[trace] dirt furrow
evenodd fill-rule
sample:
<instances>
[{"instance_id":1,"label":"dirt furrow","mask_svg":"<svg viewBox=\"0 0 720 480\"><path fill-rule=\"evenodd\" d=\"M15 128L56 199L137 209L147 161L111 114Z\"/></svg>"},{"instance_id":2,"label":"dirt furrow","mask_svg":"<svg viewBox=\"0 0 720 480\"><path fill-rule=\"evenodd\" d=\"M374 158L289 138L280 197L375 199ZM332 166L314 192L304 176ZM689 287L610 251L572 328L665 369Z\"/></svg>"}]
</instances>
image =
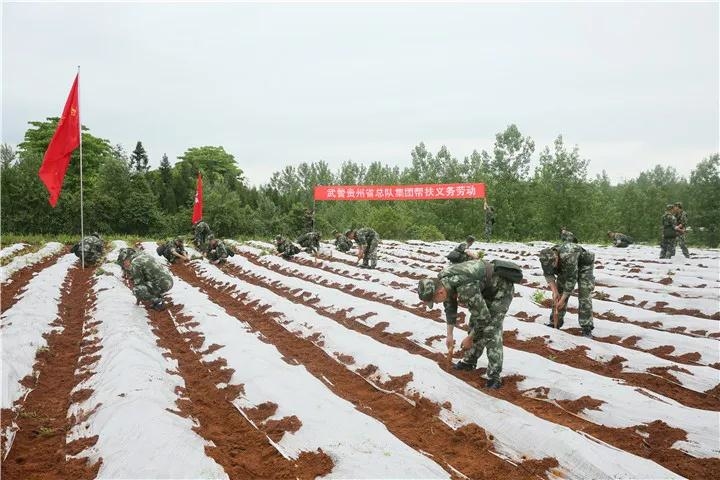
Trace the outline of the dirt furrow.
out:
<instances>
[{"instance_id":1,"label":"dirt furrow","mask_svg":"<svg viewBox=\"0 0 720 480\"><path fill-rule=\"evenodd\" d=\"M37 361L34 366L35 378L28 377L24 380L32 390L25 399L15 420L19 428L8 456L2 464L2 476L7 479L90 479L95 477L100 466L100 461L91 466L86 459L70 459L66 456L93 445L97 441L97 437L82 439L67 444L65 435L73 425L74 419L68 418L68 408L74 399L71 393L80 380L74 375L81 352L83 336L83 326L86 320L86 315L94 300L92 289L94 269L74 267L63 284L58 317L55 324L62 329L46 335L47 347L38 351Z\"/></svg>"},{"instance_id":2,"label":"dirt furrow","mask_svg":"<svg viewBox=\"0 0 720 480\"><path fill-rule=\"evenodd\" d=\"M33 277L39 272L51 265L57 262L59 258L69 252L69 247L65 247L63 250L40 261L34 264L16 271L8 281L3 284L0 290L0 313L4 312L14 305L18 300L20 295Z\"/></svg>"},{"instance_id":3,"label":"dirt furrow","mask_svg":"<svg viewBox=\"0 0 720 480\"><path fill-rule=\"evenodd\" d=\"M623 372L621 365L622 360L603 363L592 360L585 355L582 350L575 349L569 352L552 349L541 340L537 341L519 341L513 331L504 331L504 344L509 347L534 353L561 363L605 376L622 379L632 385L639 386L666 396L690 407L720 411L720 395L697 392L683 387L672 375L672 371L658 371L653 374ZM410 307L396 300L383 299L372 293L367 292L353 286L342 285L327 281L319 281L299 272L294 272L287 269L281 268L282 273L287 275L328 286L375 302L384 304L437 322L444 323L439 310L429 311L421 307ZM258 266L267 267L254 256L243 252L239 254ZM457 328L465 329L464 325Z\"/></svg>"},{"instance_id":4,"label":"dirt furrow","mask_svg":"<svg viewBox=\"0 0 720 480\"><path fill-rule=\"evenodd\" d=\"M242 387L230 385L225 388L218 388L216 384L228 382L232 373L220 359L212 363L203 362L200 354L195 352L191 346L202 346L202 339L196 334L180 334L171 317L172 312L178 313L180 307L169 305L169 311L158 312L148 309L152 329L158 337L157 345L169 351L169 356L178 362L178 372L185 382L185 388L178 392L183 397L178 401L179 415L194 417L200 425L193 430L215 445L206 447L207 454L223 467L230 478L312 478L330 473L333 461L322 451L304 452L295 460L284 458L270 443L264 433L256 429L231 403ZM187 322L193 319L179 317L178 322Z\"/></svg>"},{"instance_id":5,"label":"dirt furrow","mask_svg":"<svg viewBox=\"0 0 720 480\"><path fill-rule=\"evenodd\" d=\"M184 265L174 265L172 269L174 273L187 282L199 288L231 315L240 318L266 337L289 361L300 363L311 373L326 384L335 394L351 402L361 411L383 422L392 433L404 442L414 448L431 454L433 459L455 476L449 465L471 478L526 478L533 475L543 475L546 470L558 465L555 459L529 460L516 467L491 454L492 444L485 431L476 426L467 426L454 431L437 417L440 406L423 398L414 398L416 405L412 406L399 396L378 390L332 358L310 340L296 336L279 325L275 315L268 314L256 304L243 302L244 297L230 288L215 283L198 275L192 268ZM268 288L266 284L253 278L242 276L245 281Z\"/></svg>"},{"instance_id":6,"label":"dirt furrow","mask_svg":"<svg viewBox=\"0 0 720 480\"><path fill-rule=\"evenodd\" d=\"M511 402L541 418L570 428L574 430L586 432L618 448L649 459L673 471L690 478L709 478L720 469L720 459L703 459L695 458L671 447L678 438L684 438L686 434L682 430L670 428L660 420L651 424L625 428L613 428L592 423L573 414L585 408L596 408L596 400L589 398L577 405L554 405L543 400L543 392L534 392L535 398L529 397L517 389L516 385L523 377L505 377L503 388L495 391L490 391L484 388L484 369L479 369L474 372L459 372L452 370L448 372L485 393ZM296 303L311 307L326 317L332 318L349 328L367 335L387 345L404 349L411 353L430 358L447 368L447 360L444 355L428 352L401 334L386 332L381 328L372 328L348 317L342 312L331 312L292 294L290 288L265 282L260 278L235 266L227 266L223 269L228 273L251 283L262 286ZM356 291L354 295L365 296ZM641 435L649 435L646 439Z\"/></svg>"}]
</instances>

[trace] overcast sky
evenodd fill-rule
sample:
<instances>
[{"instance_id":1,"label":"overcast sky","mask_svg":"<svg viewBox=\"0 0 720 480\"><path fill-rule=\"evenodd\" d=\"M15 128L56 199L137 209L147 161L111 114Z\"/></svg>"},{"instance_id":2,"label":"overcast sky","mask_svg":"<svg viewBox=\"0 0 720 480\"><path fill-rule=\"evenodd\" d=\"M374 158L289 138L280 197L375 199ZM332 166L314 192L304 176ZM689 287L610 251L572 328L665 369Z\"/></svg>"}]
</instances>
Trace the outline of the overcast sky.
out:
<instances>
[{"instance_id":1,"label":"overcast sky","mask_svg":"<svg viewBox=\"0 0 720 480\"><path fill-rule=\"evenodd\" d=\"M346 159L408 166L412 147L422 141L434 152L444 143L457 158L491 147L495 134L513 122L536 141L537 152L560 134L590 160L591 174L605 169L614 181L632 177L656 164L673 165L685 176L704 157L718 150L719 18L718 3L686 4L449 4L244 4L130 3L100 4L4 3L2 7L2 141L15 145L21 141L28 121L60 115L77 66L81 65L81 120L94 134L131 149L141 139L155 167L165 151L172 161L191 146L220 145L233 154L252 185L265 183L273 172L286 165L325 159L334 169Z\"/></svg>"}]
</instances>

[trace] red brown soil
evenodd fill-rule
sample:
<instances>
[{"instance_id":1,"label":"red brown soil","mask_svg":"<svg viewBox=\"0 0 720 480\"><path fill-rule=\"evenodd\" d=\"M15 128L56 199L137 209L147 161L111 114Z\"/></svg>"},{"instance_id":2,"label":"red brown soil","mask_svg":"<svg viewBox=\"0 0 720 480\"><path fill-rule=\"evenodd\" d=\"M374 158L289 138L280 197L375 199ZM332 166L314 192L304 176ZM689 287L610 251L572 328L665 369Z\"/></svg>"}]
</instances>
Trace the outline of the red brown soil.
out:
<instances>
[{"instance_id":1,"label":"red brown soil","mask_svg":"<svg viewBox=\"0 0 720 480\"><path fill-rule=\"evenodd\" d=\"M245 296L218 287L211 281L200 277L185 265L173 266L173 271L184 280L200 288L216 303L222 306L229 314L250 324L253 329L272 339L275 346L286 357L293 358L319 379L326 378L333 384L324 383L337 395L353 403L358 410L381 421L394 435L413 448L422 450L431 454L434 460L451 472L448 463L471 478L499 478L522 479L527 477L526 470L512 465L500 459L488 451L493 447L489 444L479 451L473 443L485 440L487 434L480 428L473 432L471 438L450 428L437 417L440 406L421 397L413 398L416 406L412 407L400 397L377 390L357 375L371 375L376 369L369 368L358 370L354 373L328 355L307 339L298 337L278 324L275 316L261 312L245 301ZM242 275L243 280L276 291L280 289L254 277ZM304 303L303 297L294 297L284 290L282 295L297 303ZM385 338L388 334L376 329L374 335ZM233 267L225 266L226 271L233 271Z\"/></svg>"},{"instance_id":2,"label":"red brown soil","mask_svg":"<svg viewBox=\"0 0 720 480\"><path fill-rule=\"evenodd\" d=\"M586 395L575 400L556 400L557 403L562 406L563 409L573 413L578 414L586 410L600 410L600 408L605 402Z\"/></svg>"},{"instance_id":3,"label":"red brown soil","mask_svg":"<svg viewBox=\"0 0 720 480\"><path fill-rule=\"evenodd\" d=\"M92 289L94 270L90 268L82 269L77 267L70 270L62 286L58 322L64 329L46 335L47 349L38 353L33 371L38 372L33 389L22 403L20 412L16 419L19 429L8 456L2 464L2 476L7 479L28 479L32 478L53 479L91 479L96 476L102 461L90 465L86 458L74 459L65 457L95 444L97 437L81 439L70 444L66 443L66 435L73 426L75 419L66 417L72 398L86 397L89 392L81 390L71 397L71 392L80 380L74 375L81 352L85 316L94 301Z\"/></svg>"},{"instance_id":4,"label":"red brown soil","mask_svg":"<svg viewBox=\"0 0 720 480\"><path fill-rule=\"evenodd\" d=\"M39 272L57 262L60 257L68 252L70 248L66 247L60 252L50 256L30 266L21 269L15 272L6 283L4 283L0 289L0 313L4 312L14 305L19 299L19 294L23 292L32 278Z\"/></svg>"},{"instance_id":5,"label":"red brown soil","mask_svg":"<svg viewBox=\"0 0 720 480\"><path fill-rule=\"evenodd\" d=\"M351 365L355 363L355 361L353 357L349 355L342 354L338 352L334 352L335 357L342 363L346 365Z\"/></svg>"},{"instance_id":6,"label":"red brown soil","mask_svg":"<svg viewBox=\"0 0 720 480\"><path fill-rule=\"evenodd\" d=\"M477 373L482 374L484 369L479 369L474 372L450 372L486 394L510 401L539 417L575 430L586 432L606 442L638 455L649 458L678 473L696 478L711 475L716 467L714 463L691 457L683 453L660 444L652 448L647 448L633 430L613 428L595 424L571 415L558 408L548 408L548 404L527 397L516 388L517 379L505 376L503 389L490 391L483 388L484 383ZM363 333L387 345L402 348L411 353L421 355L434 360L441 366L445 364L446 356L428 352L403 336L373 329L361 323L348 318L343 312L330 312L313 305L318 312L339 322L349 328ZM611 376L622 378L634 383L650 385L649 389L654 386L663 393L670 393L685 404L714 405L713 410L720 410L720 401L710 398L706 395L691 391L648 374L621 374ZM598 366L602 368L619 370L621 359L606 365L594 362L585 356L582 347L562 352L557 352L544 347L543 339L533 339L542 344L535 347L545 351L545 357L550 352L558 357L573 358L573 363ZM277 283L269 286L260 279L237 268L230 268L229 272L251 283L265 287L295 303L302 303L302 300L289 294L289 289L280 287ZM372 295L360 292L354 294L372 300ZM589 400L589 406L593 406L593 402Z\"/></svg>"},{"instance_id":7,"label":"red brown soil","mask_svg":"<svg viewBox=\"0 0 720 480\"><path fill-rule=\"evenodd\" d=\"M181 413L196 419L200 425L192 429L214 445L205 448L207 454L219 464L231 478L311 478L328 474L332 468L332 462L326 454L319 449L294 461L286 459L272 446L263 433L252 426L230 403L238 388L220 389L215 385L222 383L228 383L233 371L227 368L225 359L218 359L212 362L204 362L196 350L202 347L203 338L195 332L185 335L179 333L168 312L159 312L148 310L153 331L158 337L157 344L169 351L169 356L178 362L178 371L186 386L177 392L184 397L177 401ZM180 307L170 305L169 310L175 314L176 321L181 324L190 323L192 319L179 314Z\"/></svg>"},{"instance_id":8,"label":"red brown soil","mask_svg":"<svg viewBox=\"0 0 720 480\"><path fill-rule=\"evenodd\" d=\"M696 309L677 309L672 307L668 307L668 302L658 301L660 302L656 302L654 306L647 308L650 310L662 313L677 315L687 315L707 319L711 319L715 320L720 319L720 313L716 313L712 315L706 314Z\"/></svg>"},{"instance_id":9,"label":"red brown soil","mask_svg":"<svg viewBox=\"0 0 720 480\"><path fill-rule=\"evenodd\" d=\"M673 283L673 279L670 277L666 277L656 282L664 285L668 285L672 283Z\"/></svg>"}]
</instances>

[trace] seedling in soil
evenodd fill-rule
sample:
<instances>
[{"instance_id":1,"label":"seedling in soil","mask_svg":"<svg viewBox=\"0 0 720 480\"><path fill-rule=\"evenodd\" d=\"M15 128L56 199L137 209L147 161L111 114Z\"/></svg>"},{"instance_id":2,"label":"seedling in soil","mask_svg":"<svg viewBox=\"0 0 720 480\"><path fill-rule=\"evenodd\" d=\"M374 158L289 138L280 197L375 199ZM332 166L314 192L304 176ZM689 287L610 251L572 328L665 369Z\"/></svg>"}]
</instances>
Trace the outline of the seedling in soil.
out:
<instances>
[{"instance_id":1,"label":"seedling in soil","mask_svg":"<svg viewBox=\"0 0 720 480\"><path fill-rule=\"evenodd\" d=\"M40 346L42 347L38 347L36 351L36 355L43 353L49 352L49 347L45 346Z\"/></svg>"},{"instance_id":2,"label":"seedling in soil","mask_svg":"<svg viewBox=\"0 0 720 480\"><path fill-rule=\"evenodd\" d=\"M38 432L38 436L43 437L49 437L55 434L55 429L48 427L44 427L44 426L39 428Z\"/></svg>"},{"instance_id":3,"label":"seedling in soil","mask_svg":"<svg viewBox=\"0 0 720 480\"><path fill-rule=\"evenodd\" d=\"M21 418L37 418L38 416L37 412L33 411L22 411L17 415Z\"/></svg>"},{"instance_id":4,"label":"seedling in soil","mask_svg":"<svg viewBox=\"0 0 720 480\"><path fill-rule=\"evenodd\" d=\"M672 270L668 270L667 275L670 276L674 276L675 274L676 273Z\"/></svg>"},{"instance_id":5,"label":"seedling in soil","mask_svg":"<svg viewBox=\"0 0 720 480\"><path fill-rule=\"evenodd\" d=\"M545 292L541 290L537 290L533 293L532 297L533 301L538 304L542 304L545 299L546 299L545 294Z\"/></svg>"},{"instance_id":6,"label":"seedling in soil","mask_svg":"<svg viewBox=\"0 0 720 480\"><path fill-rule=\"evenodd\" d=\"M548 357L547 358L552 361L555 361L556 360L556 356L554 355L548 355Z\"/></svg>"},{"instance_id":7,"label":"seedling in soil","mask_svg":"<svg viewBox=\"0 0 720 480\"><path fill-rule=\"evenodd\" d=\"M608 293L600 291L596 291L595 294L595 298L601 300L605 300L609 298L610 296Z\"/></svg>"},{"instance_id":8,"label":"seedling in soil","mask_svg":"<svg viewBox=\"0 0 720 480\"><path fill-rule=\"evenodd\" d=\"M272 254L271 253L271 252L265 249L263 249L260 254L260 256L264 256Z\"/></svg>"}]
</instances>

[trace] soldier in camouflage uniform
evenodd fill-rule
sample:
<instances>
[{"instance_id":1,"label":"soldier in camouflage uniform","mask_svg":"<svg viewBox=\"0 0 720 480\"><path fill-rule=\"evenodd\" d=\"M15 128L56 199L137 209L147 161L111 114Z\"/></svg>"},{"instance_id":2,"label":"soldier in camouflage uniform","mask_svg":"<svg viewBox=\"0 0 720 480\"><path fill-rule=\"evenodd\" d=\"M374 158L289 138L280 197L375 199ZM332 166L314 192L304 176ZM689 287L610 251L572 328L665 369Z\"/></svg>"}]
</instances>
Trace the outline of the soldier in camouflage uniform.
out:
<instances>
[{"instance_id":1,"label":"soldier in camouflage uniform","mask_svg":"<svg viewBox=\"0 0 720 480\"><path fill-rule=\"evenodd\" d=\"M94 232L83 239L72 247L71 252L75 254L82 261L84 255L84 267L97 263L103 255L104 243L97 232Z\"/></svg>"},{"instance_id":2,"label":"soldier in camouflage uniform","mask_svg":"<svg viewBox=\"0 0 720 480\"><path fill-rule=\"evenodd\" d=\"M352 241L347 238L344 234L335 230L333 234L335 238L335 242L334 243L339 252L348 252L352 247Z\"/></svg>"},{"instance_id":3,"label":"soldier in camouflage uniform","mask_svg":"<svg viewBox=\"0 0 720 480\"><path fill-rule=\"evenodd\" d=\"M617 232L608 231L607 233L608 237L612 240L614 246L619 248L623 248L627 247L635 241L631 237L621 233Z\"/></svg>"},{"instance_id":4,"label":"soldier in camouflage uniform","mask_svg":"<svg viewBox=\"0 0 720 480\"><path fill-rule=\"evenodd\" d=\"M297 238L296 243L303 247L307 253L314 254L318 253L320 248L321 233L316 231L311 231L304 234Z\"/></svg>"},{"instance_id":5,"label":"soldier in camouflage uniform","mask_svg":"<svg viewBox=\"0 0 720 480\"><path fill-rule=\"evenodd\" d=\"M461 343L462 349L466 351L464 358L453 367L458 370L472 370L476 368L477 360L487 348L488 365L486 387L496 389L502 385L500 377L503 361L503 321L514 295L514 284L522 280L522 271L519 266L509 261L495 260L491 262L483 260L475 260L447 267L434 279L423 279L418 282L418 297L432 307L434 302L443 301L447 325L447 345L449 350L454 345L453 328L457 321L458 302L466 304L470 312L468 336Z\"/></svg>"},{"instance_id":6,"label":"soldier in camouflage uniform","mask_svg":"<svg viewBox=\"0 0 720 480\"><path fill-rule=\"evenodd\" d=\"M676 202L674 206L676 211L675 215L679 229L677 235L677 243L680 247L683 254L688 259L690 256L688 249L686 245L686 231L688 226L687 224L688 220L686 211L684 211L683 206L681 202Z\"/></svg>"},{"instance_id":7,"label":"soldier in camouflage uniform","mask_svg":"<svg viewBox=\"0 0 720 480\"><path fill-rule=\"evenodd\" d=\"M221 264L226 263L228 256L234 256L234 252L227 247L221 240L219 240L212 235L209 236L208 246L207 257L211 264Z\"/></svg>"},{"instance_id":8,"label":"soldier in camouflage uniform","mask_svg":"<svg viewBox=\"0 0 720 480\"><path fill-rule=\"evenodd\" d=\"M167 240L163 246L162 250L162 256L166 258L169 263L174 263L178 258L184 261L189 261L190 259L184 247L184 243L182 237L176 237L174 240L172 239Z\"/></svg>"},{"instance_id":9,"label":"soldier in camouflage uniform","mask_svg":"<svg viewBox=\"0 0 720 480\"><path fill-rule=\"evenodd\" d=\"M363 263L360 267L365 268L372 269L376 268L377 260L377 251L379 243L379 236L374 229L368 227L364 227L356 230L350 230L345 234L348 239L356 241L359 247L358 252L358 260L362 259Z\"/></svg>"},{"instance_id":10,"label":"soldier in camouflage uniform","mask_svg":"<svg viewBox=\"0 0 720 480\"><path fill-rule=\"evenodd\" d=\"M486 199L484 199L485 223L484 233L486 242L490 242L493 228L495 221L495 211L494 207L488 205Z\"/></svg>"},{"instance_id":11,"label":"soldier in camouflage uniform","mask_svg":"<svg viewBox=\"0 0 720 480\"><path fill-rule=\"evenodd\" d=\"M476 254L471 252L467 252L467 250L475 241L475 237L471 235L467 237L466 241L457 245L446 257L451 263L455 264L477 259Z\"/></svg>"},{"instance_id":12,"label":"soldier in camouflage uniform","mask_svg":"<svg viewBox=\"0 0 720 480\"><path fill-rule=\"evenodd\" d=\"M578 243L578 240L574 233L568 230L567 227L563 226L560 229L560 239L562 243L570 242L573 243Z\"/></svg>"},{"instance_id":13,"label":"soldier in camouflage uniform","mask_svg":"<svg viewBox=\"0 0 720 480\"><path fill-rule=\"evenodd\" d=\"M540 263L547 282L551 289L553 296L553 310L549 326L554 328L553 315L556 310L558 318L557 328L562 327L567 307L567 302L577 283L579 304L578 321L582 329L582 335L588 337L592 336L593 325L592 310L592 293L594 289L594 254L575 243L567 242L539 251Z\"/></svg>"},{"instance_id":14,"label":"soldier in camouflage uniform","mask_svg":"<svg viewBox=\"0 0 720 480\"><path fill-rule=\"evenodd\" d=\"M662 236L660 257L661 259L668 258L666 259L672 258L675 254L678 229L677 224L677 219L675 215L676 208L671 203L666 206L666 212L662 218Z\"/></svg>"},{"instance_id":15,"label":"soldier in camouflage uniform","mask_svg":"<svg viewBox=\"0 0 720 480\"><path fill-rule=\"evenodd\" d=\"M208 236L212 234L211 230L208 224L202 220L200 220L195 224L194 229L194 244L200 251L204 252L207 248Z\"/></svg>"},{"instance_id":16,"label":"soldier in camouflage uniform","mask_svg":"<svg viewBox=\"0 0 720 480\"><path fill-rule=\"evenodd\" d=\"M304 215L303 221L305 230L307 232L311 232L314 230L315 220L315 213L314 209L306 209Z\"/></svg>"},{"instance_id":17,"label":"soldier in camouflage uniform","mask_svg":"<svg viewBox=\"0 0 720 480\"><path fill-rule=\"evenodd\" d=\"M275 245L278 253L285 259L289 259L293 256L301 252L300 248L281 235L277 235L275 241Z\"/></svg>"},{"instance_id":18,"label":"soldier in camouflage uniform","mask_svg":"<svg viewBox=\"0 0 720 480\"><path fill-rule=\"evenodd\" d=\"M165 309L165 304L162 296L173 287L172 277L165 267L145 252L138 252L131 248L122 248L119 253L117 263L122 266L125 275L130 280L132 291L138 303L143 302L149 303L154 310L161 311Z\"/></svg>"}]
</instances>

